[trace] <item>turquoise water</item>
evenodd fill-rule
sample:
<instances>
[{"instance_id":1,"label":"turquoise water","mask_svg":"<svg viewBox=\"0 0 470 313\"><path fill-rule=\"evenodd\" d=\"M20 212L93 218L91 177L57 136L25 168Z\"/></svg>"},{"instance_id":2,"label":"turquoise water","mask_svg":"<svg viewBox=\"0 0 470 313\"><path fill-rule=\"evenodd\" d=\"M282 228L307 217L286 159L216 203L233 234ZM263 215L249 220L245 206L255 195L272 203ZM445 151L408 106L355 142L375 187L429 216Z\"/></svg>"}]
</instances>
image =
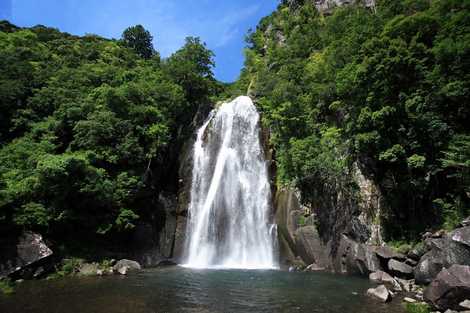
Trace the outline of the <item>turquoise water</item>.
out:
<instances>
[{"instance_id":1,"label":"turquoise water","mask_svg":"<svg viewBox=\"0 0 470 313\"><path fill-rule=\"evenodd\" d=\"M319 273L291 273L280 271L194 270L178 267L147 270L124 277L119 276L74 278L44 281L24 282L19 285L14 295L8 296L0 295L0 312L5 313L181 313L189 312L201 313L274 312L369 313L404 313L398 298L390 304L381 304L365 296L365 291L371 286L367 279Z\"/></svg>"}]
</instances>

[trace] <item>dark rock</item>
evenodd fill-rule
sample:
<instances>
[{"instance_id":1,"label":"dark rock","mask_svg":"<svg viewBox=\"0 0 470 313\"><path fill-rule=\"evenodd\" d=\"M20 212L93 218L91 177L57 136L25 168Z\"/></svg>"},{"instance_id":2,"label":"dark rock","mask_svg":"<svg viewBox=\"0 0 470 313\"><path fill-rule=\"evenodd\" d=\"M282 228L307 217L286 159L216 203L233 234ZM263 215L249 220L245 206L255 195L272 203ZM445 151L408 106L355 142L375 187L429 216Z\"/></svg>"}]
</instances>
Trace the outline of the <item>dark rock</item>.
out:
<instances>
[{"instance_id":1,"label":"dark rock","mask_svg":"<svg viewBox=\"0 0 470 313\"><path fill-rule=\"evenodd\" d=\"M415 267L418 263L418 261L408 258L405 260L405 264L409 265L410 266Z\"/></svg>"},{"instance_id":2,"label":"dark rock","mask_svg":"<svg viewBox=\"0 0 470 313\"><path fill-rule=\"evenodd\" d=\"M388 269L394 274L399 277L404 278L412 278L413 276L413 267L410 266L405 263L397 261L398 260L392 259L388 261Z\"/></svg>"},{"instance_id":3,"label":"dark rock","mask_svg":"<svg viewBox=\"0 0 470 313\"><path fill-rule=\"evenodd\" d=\"M423 244L419 244L409 251L407 255L408 258L414 260L419 261L422 256L428 251L427 247Z\"/></svg>"},{"instance_id":4,"label":"dark rock","mask_svg":"<svg viewBox=\"0 0 470 313\"><path fill-rule=\"evenodd\" d=\"M406 256L402 254L396 252L391 248L387 246L381 246L376 249L375 252L379 258L383 259L387 261L391 259L404 260L406 259Z\"/></svg>"},{"instance_id":5,"label":"dark rock","mask_svg":"<svg viewBox=\"0 0 470 313\"><path fill-rule=\"evenodd\" d=\"M412 292L415 284L415 280L414 279L408 280L403 279L396 277L395 278L396 280L402 287L406 292Z\"/></svg>"},{"instance_id":6,"label":"dark rock","mask_svg":"<svg viewBox=\"0 0 470 313\"><path fill-rule=\"evenodd\" d=\"M387 273L383 271L380 270L369 274L369 280L370 280L377 283L393 283L391 282L395 279L392 276Z\"/></svg>"},{"instance_id":7,"label":"dark rock","mask_svg":"<svg viewBox=\"0 0 470 313\"><path fill-rule=\"evenodd\" d=\"M275 221L278 226L277 229L279 242L280 262L281 266L288 266L293 264L297 254L295 240L295 231L301 226L299 222L300 218L303 214L299 201L293 189L288 188L278 189L275 195L274 208L275 206Z\"/></svg>"},{"instance_id":8,"label":"dark rock","mask_svg":"<svg viewBox=\"0 0 470 313\"><path fill-rule=\"evenodd\" d=\"M470 296L470 267L462 265L452 265L450 268L442 270L432 282L429 287L424 290L424 299L440 310L452 309L456 310L460 309L460 303L465 300Z\"/></svg>"},{"instance_id":9,"label":"dark rock","mask_svg":"<svg viewBox=\"0 0 470 313\"><path fill-rule=\"evenodd\" d=\"M181 215L177 217L177 224L175 236L175 241L173 254L173 258L177 263L181 263L184 262L183 257L184 259L184 254L186 237L186 233L187 217L182 215Z\"/></svg>"},{"instance_id":10,"label":"dark rock","mask_svg":"<svg viewBox=\"0 0 470 313\"><path fill-rule=\"evenodd\" d=\"M430 232L426 232L422 235L421 239L422 237L422 240L425 240L432 237L433 234Z\"/></svg>"},{"instance_id":11,"label":"dark rock","mask_svg":"<svg viewBox=\"0 0 470 313\"><path fill-rule=\"evenodd\" d=\"M450 235L450 238L455 242L465 245L469 248L470 248L470 227L465 227L454 230Z\"/></svg>"},{"instance_id":12,"label":"dark rock","mask_svg":"<svg viewBox=\"0 0 470 313\"><path fill-rule=\"evenodd\" d=\"M135 228L133 233L132 242L131 253L119 256L119 258L128 258L133 259L137 261L141 264L146 267L154 267L163 257L160 250L158 236L159 238L159 233L157 225L149 222L144 223L138 223Z\"/></svg>"},{"instance_id":13,"label":"dark rock","mask_svg":"<svg viewBox=\"0 0 470 313\"><path fill-rule=\"evenodd\" d=\"M322 243L319 236L317 229L313 226L306 226L298 229L295 234L295 238L296 250L303 261L307 264L311 264L315 263L319 266L324 267L328 262L325 253L325 248Z\"/></svg>"},{"instance_id":14,"label":"dark rock","mask_svg":"<svg viewBox=\"0 0 470 313\"><path fill-rule=\"evenodd\" d=\"M376 271L381 270L380 262L375 253L375 247L360 243L357 242L343 235L340 245L337 252L337 257L333 259L332 265L335 272L361 275L365 276Z\"/></svg>"},{"instance_id":15,"label":"dark rock","mask_svg":"<svg viewBox=\"0 0 470 313\"><path fill-rule=\"evenodd\" d=\"M371 288L367 290L367 295L377 299L385 303L385 302L389 302L392 298L392 296L390 292L385 286L386 285L381 285L375 288Z\"/></svg>"},{"instance_id":16,"label":"dark rock","mask_svg":"<svg viewBox=\"0 0 470 313\"><path fill-rule=\"evenodd\" d=\"M29 232L24 232L17 240L16 242L4 244L5 246L0 247L0 277L10 276L13 280L39 278L48 273L53 267L53 262L52 258L53 254L52 250L47 246L40 234Z\"/></svg>"},{"instance_id":17,"label":"dark rock","mask_svg":"<svg viewBox=\"0 0 470 313\"><path fill-rule=\"evenodd\" d=\"M443 268L447 268L454 264L470 265L470 249L465 245L451 239L453 233L450 234L438 239L427 239L425 243L429 250L421 259L414 271L416 282L420 284L429 284Z\"/></svg>"},{"instance_id":18,"label":"dark rock","mask_svg":"<svg viewBox=\"0 0 470 313\"><path fill-rule=\"evenodd\" d=\"M470 216L461 221L460 225L461 227L465 227L470 226Z\"/></svg>"},{"instance_id":19,"label":"dark rock","mask_svg":"<svg viewBox=\"0 0 470 313\"><path fill-rule=\"evenodd\" d=\"M158 243L159 251L162 256L169 259L172 255L172 251L174 244L176 228L177 224L176 222L177 200L175 196L171 194L161 193L159 196L159 203L160 211L164 211L164 224L159 233L158 234Z\"/></svg>"},{"instance_id":20,"label":"dark rock","mask_svg":"<svg viewBox=\"0 0 470 313\"><path fill-rule=\"evenodd\" d=\"M170 259L166 259L162 260L158 263L157 264L158 267L173 266L177 265L177 264L174 260Z\"/></svg>"}]
</instances>

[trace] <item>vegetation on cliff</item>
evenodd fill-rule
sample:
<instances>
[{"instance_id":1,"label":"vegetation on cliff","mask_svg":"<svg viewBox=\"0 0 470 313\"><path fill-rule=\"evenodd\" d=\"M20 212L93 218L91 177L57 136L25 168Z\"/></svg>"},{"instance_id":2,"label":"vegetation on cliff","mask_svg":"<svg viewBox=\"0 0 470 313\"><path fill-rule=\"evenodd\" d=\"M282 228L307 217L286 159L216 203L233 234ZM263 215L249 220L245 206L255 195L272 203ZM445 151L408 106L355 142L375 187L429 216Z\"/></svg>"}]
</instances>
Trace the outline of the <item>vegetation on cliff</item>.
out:
<instances>
[{"instance_id":1,"label":"vegetation on cliff","mask_svg":"<svg viewBox=\"0 0 470 313\"><path fill-rule=\"evenodd\" d=\"M248 91L256 97L265 121L272 131L272 141L276 149L280 183L293 183L300 187L306 201L310 201L314 184L327 184L346 191L352 189L350 177L353 162L359 164L379 186L389 205L382 217L389 239L410 240L426 229L443 226L451 229L463 217L470 214L470 135L469 128L470 112L468 104L470 99L470 7L468 1L450 0L433 1L379 0L374 10L357 5L336 8L330 16L319 13L310 1L284 1L273 14L263 19L255 30L247 37L246 64L239 80L232 87L232 93Z\"/></svg>"},{"instance_id":2,"label":"vegetation on cliff","mask_svg":"<svg viewBox=\"0 0 470 313\"><path fill-rule=\"evenodd\" d=\"M140 219L144 219L155 212L155 203L159 191L177 188L176 152L191 133L190 125L200 105L209 103L220 87L212 75L213 55L198 38L187 38L185 46L166 59L161 59L152 46L152 36L141 26L128 28L123 34L122 40L109 40L93 35L79 37L41 26L30 28L18 28L6 22L0 22L0 29L0 158L0 229L6 232L14 228L36 230L61 241L68 237L103 238L131 230Z\"/></svg>"}]
</instances>

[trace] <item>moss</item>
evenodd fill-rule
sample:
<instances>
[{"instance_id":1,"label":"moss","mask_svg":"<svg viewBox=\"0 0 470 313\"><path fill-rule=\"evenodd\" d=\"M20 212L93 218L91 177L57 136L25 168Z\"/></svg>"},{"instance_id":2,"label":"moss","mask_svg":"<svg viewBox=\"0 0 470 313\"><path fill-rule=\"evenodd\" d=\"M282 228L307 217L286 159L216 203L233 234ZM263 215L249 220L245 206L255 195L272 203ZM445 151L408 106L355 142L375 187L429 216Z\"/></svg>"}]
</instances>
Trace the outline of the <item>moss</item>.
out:
<instances>
[{"instance_id":1,"label":"moss","mask_svg":"<svg viewBox=\"0 0 470 313\"><path fill-rule=\"evenodd\" d=\"M430 306L425 303L406 303L405 305L405 309L407 313L427 313L431 312L431 310Z\"/></svg>"},{"instance_id":2,"label":"moss","mask_svg":"<svg viewBox=\"0 0 470 313\"><path fill-rule=\"evenodd\" d=\"M6 295L14 293L14 283L9 280L0 280L0 293L6 294Z\"/></svg>"}]
</instances>

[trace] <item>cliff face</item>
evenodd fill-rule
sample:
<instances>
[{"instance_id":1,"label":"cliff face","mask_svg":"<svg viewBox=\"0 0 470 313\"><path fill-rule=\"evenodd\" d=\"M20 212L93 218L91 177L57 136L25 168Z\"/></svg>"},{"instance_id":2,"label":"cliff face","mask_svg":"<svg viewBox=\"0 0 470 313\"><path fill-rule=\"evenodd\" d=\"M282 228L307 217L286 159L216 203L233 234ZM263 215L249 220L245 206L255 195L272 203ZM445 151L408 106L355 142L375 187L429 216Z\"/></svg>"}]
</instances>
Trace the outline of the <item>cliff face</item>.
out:
<instances>
[{"instance_id":1,"label":"cliff face","mask_svg":"<svg viewBox=\"0 0 470 313\"><path fill-rule=\"evenodd\" d=\"M276 193L275 200L276 221L278 225L281 265L285 267L302 265L301 266L314 264L315 268L324 268L333 272L366 274L377 269L379 265L371 252L371 246L379 246L383 244L380 215L385 205L384 199L376 185L368 178L363 173L357 164L352 164L351 175L353 184L346 188L340 184L334 185L325 183L309 184L308 199L301 200L303 192L290 188L282 188Z\"/></svg>"},{"instance_id":2,"label":"cliff face","mask_svg":"<svg viewBox=\"0 0 470 313\"><path fill-rule=\"evenodd\" d=\"M375 0L357 0L359 1L353 0L315 0L313 1L315 6L319 11L324 13L328 13L335 7L352 4L356 3L360 3L366 7L370 7L371 8L375 7Z\"/></svg>"}]
</instances>

